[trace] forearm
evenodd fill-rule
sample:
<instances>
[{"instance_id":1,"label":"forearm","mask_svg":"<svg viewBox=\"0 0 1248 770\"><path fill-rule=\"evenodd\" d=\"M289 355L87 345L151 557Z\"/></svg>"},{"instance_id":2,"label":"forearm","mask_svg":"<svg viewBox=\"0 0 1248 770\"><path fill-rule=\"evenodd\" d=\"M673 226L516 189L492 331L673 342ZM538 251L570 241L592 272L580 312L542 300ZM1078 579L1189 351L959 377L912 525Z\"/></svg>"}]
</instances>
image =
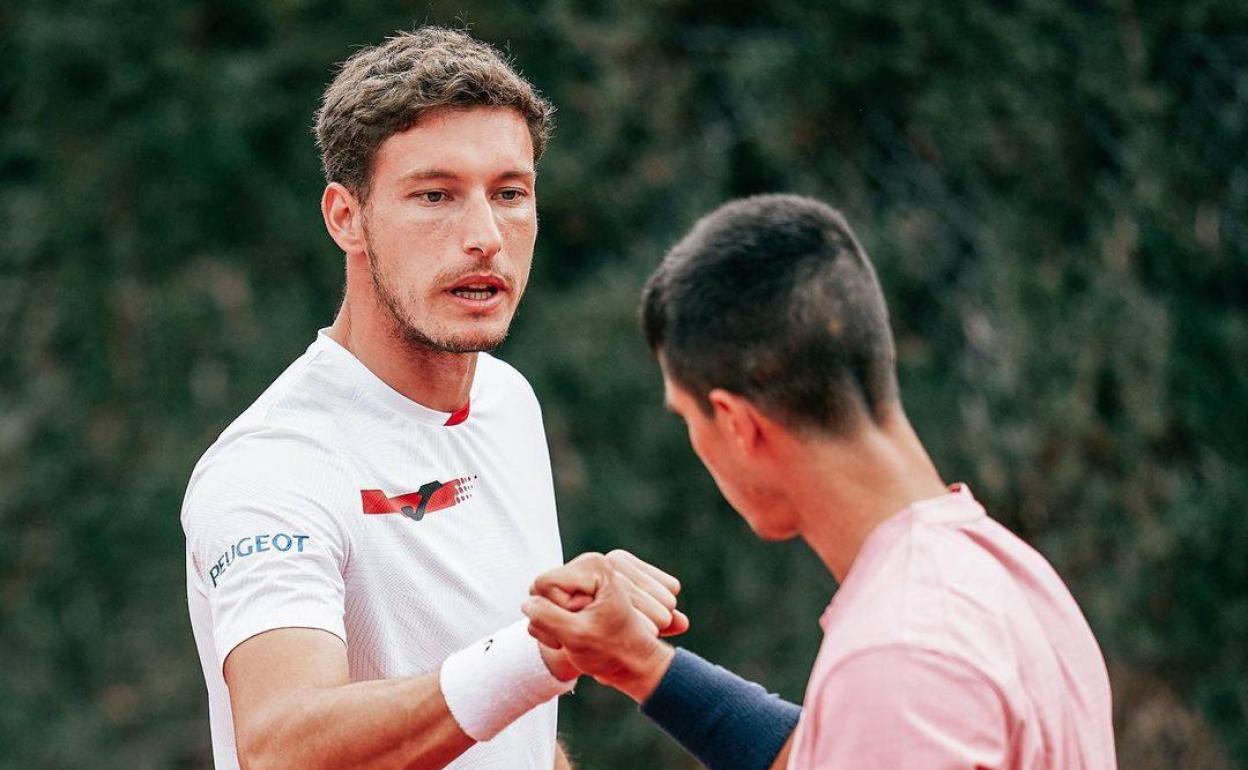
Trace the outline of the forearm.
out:
<instances>
[{"instance_id":1,"label":"forearm","mask_svg":"<svg viewBox=\"0 0 1248 770\"><path fill-rule=\"evenodd\" d=\"M272 768L408 768L412 770L438 770L472 746L474 741L463 732L452 715L441 692L437 671L419 677L365 681L331 687L293 690L257 711L246 725L236 725L241 766L250 770L268 770Z\"/></svg>"},{"instance_id":2,"label":"forearm","mask_svg":"<svg viewBox=\"0 0 1248 770\"><path fill-rule=\"evenodd\" d=\"M769 770L784 770L788 767L788 762L793 743L793 733L790 734L788 738L770 766Z\"/></svg>"},{"instance_id":3,"label":"forearm","mask_svg":"<svg viewBox=\"0 0 1248 770\"><path fill-rule=\"evenodd\" d=\"M713 665L686 650L679 650L665 669L657 686L641 701L641 710L711 770L762 770L784 767L793 731L800 715L800 708L721 667Z\"/></svg>"},{"instance_id":4,"label":"forearm","mask_svg":"<svg viewBox=\"0 0 1248 770\"><path fill-rule=\"evenodd\" d=\"M437 671L420 676L348 683L347 659L340 639L315 629L281 629L261 634L243 643L226 659L225 678L228 683L240 763L247 768L402 768L426 770L443 767L478 741L488 741L530 709L572 688L571 682L558 679L521 622L500 629L450 655Z\"/></svg>"}]
</instances>

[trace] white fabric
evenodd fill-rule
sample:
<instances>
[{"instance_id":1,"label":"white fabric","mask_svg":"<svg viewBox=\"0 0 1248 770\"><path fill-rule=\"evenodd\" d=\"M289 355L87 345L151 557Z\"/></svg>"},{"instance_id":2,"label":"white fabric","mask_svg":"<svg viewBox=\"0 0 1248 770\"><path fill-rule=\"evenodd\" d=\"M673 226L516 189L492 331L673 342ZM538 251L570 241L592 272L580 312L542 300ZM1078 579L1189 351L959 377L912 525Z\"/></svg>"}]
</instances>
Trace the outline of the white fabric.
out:
<instances>
[{"instance_id":1,"label":"white fabric","mask_svg":"<svg viewBox=\"0 0 1248 770\"><path fill-rule=\"evenodd\" d=\"M521 715L535 706L571 690L576 680L562 681L553 676L543 660L537 642L527 631L527 621L522 620L490 634L447 658L440 669L440 686L449 710L465 734L477 741L488 741Z\"/></svg>"},{"instance_id":2,"label":"white fabric","mask_svg":"<svg viewBox=\"0 0 1248 770\"><path fill-rule=\"evenodd\" d=\"M234 646L259 633L280 627L308 627L326 630L345 641L352 681L434 673L449 654L521 618L520 606L535 575L562 563L548 453L539 407L528 383L510 365L480 353L466 421L448 427L448 414L425 408L391 389L322 331L317 339L206 452L192 473L181 515L187 543L187 590L192 624L208 688L215 763L219 770L237 769L232 716L221 667ZM475 745L447 767L465 770L500 767L548 770L553 764L557 701L552 700L527 713L491 741ZM369 507L397 512L365 513ZM419 504L422 487L430 500Z\"/></svg>"}]
</instances>

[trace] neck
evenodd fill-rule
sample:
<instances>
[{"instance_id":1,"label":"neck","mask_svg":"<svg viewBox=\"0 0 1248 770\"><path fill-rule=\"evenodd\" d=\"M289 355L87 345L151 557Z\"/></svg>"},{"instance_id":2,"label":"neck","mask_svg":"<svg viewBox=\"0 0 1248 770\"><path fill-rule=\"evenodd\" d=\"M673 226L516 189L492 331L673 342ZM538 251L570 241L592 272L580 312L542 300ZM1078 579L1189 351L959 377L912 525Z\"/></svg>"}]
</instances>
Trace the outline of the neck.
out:
<instances>
[{"instance_id":1,"label":"neck","mask_svg":"<svg viewBox=\"0 0 1248 770\"><path fill-rule=\"evenodd\" d=\"M882 522L915 502L946 494L948 490L898 403L879 424L870 424L849 437L805 443L804 451L796 452L794 468L801 467L802 477L808 480L794 504L797 515L799 532L839 582L844 580L868 536Z\"/></svg>"},{"instance_id":2,"label":"neck","mask_svg":"<svg viewBox=\"0 0 1248 770\"><path fill-rule=\"evenodd\" d=\"M375 375L393 389L415 402L432 409L445 412L453 412L467 405L477 363L477 353L448 353L406 341L394 333L392 320L373 302L353 302L349 286L348 295L329 331L329 336L349 351Z\"/></svg>"}]
</instances>

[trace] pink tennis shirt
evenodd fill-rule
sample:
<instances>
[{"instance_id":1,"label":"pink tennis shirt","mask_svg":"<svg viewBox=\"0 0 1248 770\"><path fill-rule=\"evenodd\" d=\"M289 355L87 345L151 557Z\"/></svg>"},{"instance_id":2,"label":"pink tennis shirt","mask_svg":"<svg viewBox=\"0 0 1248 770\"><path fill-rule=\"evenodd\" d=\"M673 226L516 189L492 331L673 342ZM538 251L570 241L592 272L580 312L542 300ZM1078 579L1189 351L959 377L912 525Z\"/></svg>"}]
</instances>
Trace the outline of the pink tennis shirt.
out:
<instances>
[{"instance_id":1,"label":"pink tennis shirt","mask_svg":"<svg viewBox=\"0 0 1248 770\"><path fill-rule=\"evenodd\" d=\"M918 502L884 521L871 533L821 620L825 635L809 683L788 766L791 770L901 768L909 770L1110 770L1116 766L1111 716L1111 694L1104 660L1089 626L1064 583L1042 556L988 516L964 485L955 485L949 495Z\"/></svg>"}]
</instances>

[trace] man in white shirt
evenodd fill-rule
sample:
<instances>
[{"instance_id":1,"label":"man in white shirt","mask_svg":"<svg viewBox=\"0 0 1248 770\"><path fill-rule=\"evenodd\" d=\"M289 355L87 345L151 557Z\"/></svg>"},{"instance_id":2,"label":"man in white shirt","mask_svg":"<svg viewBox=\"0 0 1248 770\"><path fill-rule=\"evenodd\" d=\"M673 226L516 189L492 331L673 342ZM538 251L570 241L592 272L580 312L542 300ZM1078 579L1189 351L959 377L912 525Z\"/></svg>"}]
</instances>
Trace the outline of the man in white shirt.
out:
<instances>
[{"instance_id":1,"label":"man in white shirt","mask_svg":"<svg viewBox=\"0 0 1248 770\"><path fill-rule=\"evenodd\" d=\"M190 614L208 687L216 767L566 768L555 740L556 695L569 690L577 673L561 653L542 649L527 635L519 607L534 576L562 562L547 448L538 403L522 375L485 352L501 343L527 283L536 235L535 165L548 137L552 107L490 47L450 29L422 28L351 56L326 90L315 129L328 183L321 202L325 224L346 259L346 295L336 320L206 452L192 475L183 507ZM635 607L669 634L688 626L675 607L675 579L626 554L587 558L608 563L632 586Z\"/></svg>"}]
</instances>

